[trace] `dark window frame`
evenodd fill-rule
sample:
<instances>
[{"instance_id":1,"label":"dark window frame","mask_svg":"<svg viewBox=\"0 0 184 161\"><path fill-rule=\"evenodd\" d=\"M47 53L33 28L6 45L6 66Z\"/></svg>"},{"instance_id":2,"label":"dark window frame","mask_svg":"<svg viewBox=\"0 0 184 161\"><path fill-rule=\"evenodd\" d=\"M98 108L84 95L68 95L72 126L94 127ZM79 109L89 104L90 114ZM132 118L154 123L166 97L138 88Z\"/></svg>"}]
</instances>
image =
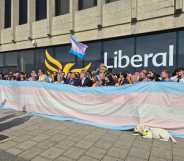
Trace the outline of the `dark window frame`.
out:
<instances>
[{"instance_id":1,"label":"dark window frame","mask_svg":"<svg viewBox=\"0 0 184 161\"><path fill-rule=\"evenodd\" d=\"M3 67L5 64L5 59L4 61L5 54L1 53L0 54L1 57L2 55L1 59L2 57L1 61L2 59L2 66L0 63L0 67Z\"/></svg>"},{"instance_id":2,"label":"dark window frame","mask_svg":"<svg viewBox=\"0 0 184 161\"><path fill-rule=\"evenodd\" d=\"M17 51L13 51L11 52L7 52L4 56L4 66L9 67L19 67L19 58L20 60L19 53ZM16 55L16 64L8 64L7 61L7 57L13 55L13 54Z\"/></svg>"},{"instance_id":3,"label":"dark window frame","mask_svg":"<svg viewBox=\"0 0 184 161\"><path fill-rule=\"evenodd\" d=\"M28 20L28 0L19 0L19 25L27 24Z\"/></svg>"},{"instance_id":4,"label":"dark window frame","mask_svg":"<svg viewBox=\"0 0 184 161\"><path fill-rule=\"evenodd\" d=\"M97 0L93 0L94 1L92 6L84 6L84 4L85 0L78 0L78 10L82 10L87 9L94 7L98 6L97 5ZM92 0L91 0L91 1L92 1Z\"/></svg>"},{"instance_id":5,"label":"dark window frame","mask_svg":"<svg viewBox=\"0 0 184 161\"><path fill-rule=\"evenodd\" d=\"M70 1L68 0L55 0L55 16L58 16L68 14L70 13ZM67 5L67 8L62 8L62 3L66 3L64 4ZM64 2L65 1L67 2Z\"/></svg>"},{"instance_id":6,"label":"dark window frame","mask_svg":"<svg viewBox=\"0 0 184 161\"><path fill-rule=\"evenodd\" d=\"M36 5L35 9L36 15L35 13L36 18L35 16L36 21L38 21L42 20L47 19L47 6L48 8L47 4L47 0L36 0L36 4L34 5Z\"/></svg>"},{"instance_id":7,"label":"dark window frame","mask_svg":"<svg viewBox=\"0 0 184 161\"><path fill-rule=\"evenodd\" d=\"M4 14L4 28L10 28L12 24L11 23L12 17L11 13L12 15L12 10L11 12L12 8L12 0L5 0L5 4L4 9L5 7Z\"/></svg>"},{"instance_id":8,"label":"dark window frame","mask_svg":"<svg viewBox=\"0 0 184 161\"><path fill-rule=\"evenodd\" d=\"M105 3L109 4L107 3L112 3L117 1L121 1L119 0L105 0Z\"/></svg>"}]
</instances>

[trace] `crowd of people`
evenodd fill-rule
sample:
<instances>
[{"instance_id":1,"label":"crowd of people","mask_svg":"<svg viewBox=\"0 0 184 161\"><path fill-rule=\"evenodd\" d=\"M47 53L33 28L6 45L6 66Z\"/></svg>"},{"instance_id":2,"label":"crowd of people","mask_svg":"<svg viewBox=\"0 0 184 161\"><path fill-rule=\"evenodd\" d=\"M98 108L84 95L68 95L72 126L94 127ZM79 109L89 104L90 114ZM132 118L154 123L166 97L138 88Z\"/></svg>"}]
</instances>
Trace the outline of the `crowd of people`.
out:
<instances>
[{"instance_id":1,"label":"crowd of people","mask_svg":"<svg viewBox=\"0 0 184 161\"><path fill-rule=\"evenodd\" d=\"M30 74L22 72L9 72L8 74L4 74L0 71L0 80L5 80L26 81L36 81L54 83L58 83L71 85L75 86L86 87L109 86L121 86L127 84L132 84L140 82L157 81L167 81L179 82L184 83L184 68L180 68L176 69L174 73L171 74L168 69L163 69L160 74L155 73L151 70L145 69L138 72L130 73L125 72L123 73L114 73L111 71L107 70L107 69L102 63L96 71L87 71L83 70L82 69L80 73L74 73L70 72L66 74L60 70L57 71L59 72L48 73L44 72L44 70L39 69L38 72L34 71L33 70Z\"/></svg>"}]
</instances>

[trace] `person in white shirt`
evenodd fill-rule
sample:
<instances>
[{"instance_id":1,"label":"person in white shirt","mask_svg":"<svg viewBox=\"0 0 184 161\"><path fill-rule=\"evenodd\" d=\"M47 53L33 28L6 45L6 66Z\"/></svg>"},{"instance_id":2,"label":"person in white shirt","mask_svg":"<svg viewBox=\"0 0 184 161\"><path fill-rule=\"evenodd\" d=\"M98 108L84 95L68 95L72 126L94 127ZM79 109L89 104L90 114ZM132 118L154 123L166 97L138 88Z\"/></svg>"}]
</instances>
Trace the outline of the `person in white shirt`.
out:
<instances>
[{"instance_id":1,"label":"person in white shirt","mask_svg":"<svg viewBox=\"0 0 184 161\"><path fill-rule=\"evenodd\" d=\"M184 69L182 69L179 74L180 74L180 78L179 82L184 83Z\"/></svg>"},{"instance_id":2,"label":"person in white shirt","mask_svg":"<svg viewBox=\"0 0 184 161\"><path fill-rule=\"evenodd\" d=\"M180 68L178 69L173 73L175 73L170 79L175 82L184 82L184 69Z\"/></svg>"}]
</instances>

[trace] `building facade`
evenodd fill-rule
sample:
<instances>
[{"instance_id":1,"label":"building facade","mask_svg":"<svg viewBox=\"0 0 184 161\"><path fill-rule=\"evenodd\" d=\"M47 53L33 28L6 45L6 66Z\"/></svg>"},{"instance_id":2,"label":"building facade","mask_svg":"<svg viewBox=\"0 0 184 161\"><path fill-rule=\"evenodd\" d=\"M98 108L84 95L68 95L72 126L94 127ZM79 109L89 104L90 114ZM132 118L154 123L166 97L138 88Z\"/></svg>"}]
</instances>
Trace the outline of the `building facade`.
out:
<instances>
[{"instance_id":1,"label":"building facade","mask_svg":"<svg viewBox=\"0 0 184 161\"><path fill-rule=\"evenodd\" d=\"M94 69L101 63L105 63L111 69L121 71L135 71L144 68L152 68L156 70L160 70L165 67L174 70L174 68L184 66L184 0L0 0L0 71L8 72L14 70L29 71L40 68L44 68L44 50L48 49L49 53L64 64L71 62L75 62L77 66L83 66L91 61ZM70 48L69 38L72 33L79 41L84 42L88 45L87 54L84 60L80 60L68 53Z\"/></svg>"}]
</instances>

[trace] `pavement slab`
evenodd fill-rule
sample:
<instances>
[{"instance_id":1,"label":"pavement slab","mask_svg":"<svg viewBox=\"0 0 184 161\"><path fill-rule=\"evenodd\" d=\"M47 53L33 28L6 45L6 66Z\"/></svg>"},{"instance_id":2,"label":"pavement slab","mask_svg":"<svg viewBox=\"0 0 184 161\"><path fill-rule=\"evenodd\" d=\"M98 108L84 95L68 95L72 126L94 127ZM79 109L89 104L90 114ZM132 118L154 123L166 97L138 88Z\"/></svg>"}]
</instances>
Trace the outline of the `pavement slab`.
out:
<instances>
[{"instance_id":1,"label":"pavement slab","mask_svg":"<svg viewBox=\"0 0 184 161\"><path fill-rule=\"evenodd\" d=\"M97 128L97 127L80 124L68 121L57 121L39 117L11 110L0 110L0 135L4 135L8 137L8 139L0 141L0 161L184 161L184 142L180 141L175 144L171 142L167 142L156 140L145 139L140 136L135 136L129 131L115 131L108 129Z\"/></svg>"}]
</instances>

